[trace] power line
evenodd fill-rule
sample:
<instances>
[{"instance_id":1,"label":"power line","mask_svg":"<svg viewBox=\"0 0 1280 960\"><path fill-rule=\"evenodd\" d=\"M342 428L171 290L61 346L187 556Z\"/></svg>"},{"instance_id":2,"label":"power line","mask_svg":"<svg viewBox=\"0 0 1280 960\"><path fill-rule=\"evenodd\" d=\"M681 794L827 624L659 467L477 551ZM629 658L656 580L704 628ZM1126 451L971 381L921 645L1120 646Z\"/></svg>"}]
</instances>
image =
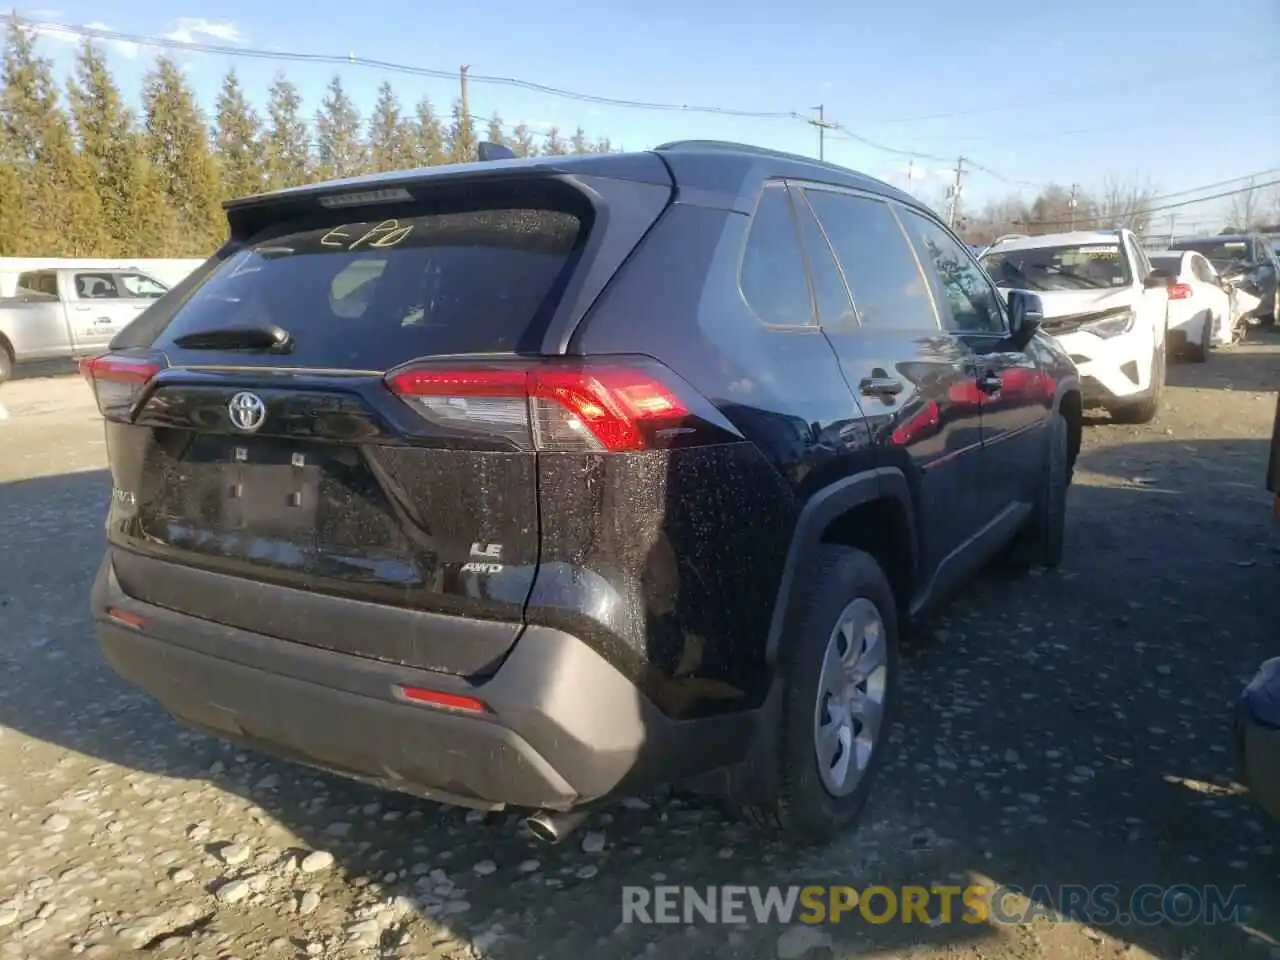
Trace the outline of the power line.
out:
<instances>
[{"instance_id":1,"label":"power line","mask_svg":"<svg viewBox=\"0 0 1280 960\"><path fill-rule=\"evenodd\" d=\"M263 60L364 67L388 72L453 81L457 80L457 71L403 64L358 56L293 52L134 34L103 28L66 24L50 21L21 21L26 25L43 32L57 32L86 39ZM711 105L677 104L593 95L512 77L469 73L468 80L473 83L512 87L591 104L663 112L694 113L753 119L790 120L816 125L812 118L796 111L759 111ZM845 139L861 143L873 149L893 155L951 163L952 159L914 150L903 150L868 139L833 121L820 118L820 132L843 131ZM1011 179L975 163L973 167L1010 183L1039 187L1044 185Z\"/></svg>"},{"instance_id":2,"label":"power line","mask_svg":"<svg viewBox=\"0 0 1280 960\"><path fill-rule=\"evenodd\" d=\"M1154 198L1159 201L1181 197L1186 195L1233 184L1248 180L1252 181L1259 177L1280 173L1280 168L1273 168L1220 181L1194 188L1178 191ZM1250 189L1259 189L1255 184L1241 188L1239 192L1245 192Z\"/></svg>"},{"instance_id":3,"label":"power line","mask_svg":"<svg viewBox=\"0 0 1280 960\"><path fill-rule=\"evenodd\" d=\"M1113 101L1118 90L1127 93L1134 90L1167 85L1172 81L1167 71L1159 75L1152 75L1146 80L1131 81L1127 78L1090 88L1077 89L1059 94L1044 94L1029 100L1017 101L1003 105L989 106L933 114L868 121L866 125L871 126L926 122L967 117L990 113L1003 113L1029 109L1044 109L1049 103L1055 107L1074 102L1083 102L1103 94ZM1188 76L1201 83L1207 76L1222 75L1256 71L1258 62L1255 58L1244 62L1236 63L1221 71L1207 74L1197 69Z\"/></svg>"},{"instance_id":4,"label":"power line","mask_svg":"<svg viewBox=\"0 0 1280 960\"><path fill-rule=\"evenodd\" d=\"M1255 190L1262 190L1272 187L1280 186L1280 179L1273 180L1211 195L1147 207L1140 211L1144 216L1182 208L1201 203L1233 197ZM1119 219L1113 215L1101 215L1076 220L1074 226L1104 225ZM1037 221L1036 227L1049 226L1053 227L1065 225L1068 221Z\"/></svg>"},{"instance_id":5,"label":"power line","mask_svg":"<svg viewBox=\"0 0 1280 960\"><path fill-rule=\"evenodd\" d=\"M408 65L359 56L303 53L194 41L182 41L171 38L140 35L101 28L64 24L47 21L22 21L38 31L62 33L94 40L256 59L368 67L384 71L440 79L457 80L457 71ZM708 105L677 104L598 96L511 77L468 73L469 82L518 88L585 103L654 111L712 114L757 119L783 119L808 121L800 113L789 111L757 111Z\"/></svg>"}]
</instances>

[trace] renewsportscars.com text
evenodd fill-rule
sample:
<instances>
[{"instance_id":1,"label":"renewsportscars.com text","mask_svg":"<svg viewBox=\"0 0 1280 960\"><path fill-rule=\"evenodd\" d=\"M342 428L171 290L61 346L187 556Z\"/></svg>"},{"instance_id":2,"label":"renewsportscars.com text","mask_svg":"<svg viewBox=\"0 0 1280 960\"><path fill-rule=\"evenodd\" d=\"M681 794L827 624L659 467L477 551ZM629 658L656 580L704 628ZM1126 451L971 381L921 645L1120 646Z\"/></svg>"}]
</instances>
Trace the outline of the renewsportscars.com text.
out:
<instances>
[{"instance_id":1,"label":"renewsportscars.com text","mask_svg":"<svg viewBox=\"0 0 1280 960\"><path fill-rule=\"evenodd\" d=\"M819 885L780 887L740 886L699 887L670 885L653 887L623 886L622 923L648 924L839 923L917 923L1022 924L1042 917L1052 921L1073 921L1095 926L1172 924L1177 925L1237 923L1242 919L1246 903L1245 888L1142 885L1125 895L1118 886L1046 885L1026 889L1014 886L957 885L856 887Z\"/></svg>"}]
</instances>

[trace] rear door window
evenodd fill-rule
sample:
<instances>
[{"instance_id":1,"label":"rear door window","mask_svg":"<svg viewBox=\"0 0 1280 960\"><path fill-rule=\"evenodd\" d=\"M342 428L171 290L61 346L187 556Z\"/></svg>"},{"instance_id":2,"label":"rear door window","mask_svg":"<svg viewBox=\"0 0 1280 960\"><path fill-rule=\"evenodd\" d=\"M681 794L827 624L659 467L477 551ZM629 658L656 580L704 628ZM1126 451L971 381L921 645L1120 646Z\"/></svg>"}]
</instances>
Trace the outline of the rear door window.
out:
<instances>
[{"instance_id":1,"label":"rear door window","mask_svg":"<svg viewBox=\"0 0 1280 960\"><path fill-rule=\"evenodd\" d=\"M73 275L73 285L78 299L88 300L119 299L121 295L113 275L106 272L97 272L93 273L77 273Z\"/></svg>"},{"instance_id":2,"label":"rear door window","mask_svg":"<svg viewBox=\"0 0 1280 960\"><path fill-rule=\"evenodd\" d=\"M289 366L381 371L423 356L470 353L512 353L532 321L554 305L560 280L570 266L583 225L576 215L558 210L503 208L437 213L387 221L356 212L350 221L291 227L286 224L259 238L218 267L176 314L155 344L163 350L185 335L228 328L278 326L291 334L295 345L287 360Z\"/></svg>"},{"instance_id":3,"label":"rear door window","mask_svg":"<svg viewBox=\"0 0 1280 960\"><path fill-rule=\"evenodd\" d=\"M743 295L755 314L763 323L773 326L806 326L814 324L814 311L805 259L798 237L796 220L786 186L782 184L772 184L765 189L752 221L741 268L740 284Z\"/></svg>"}]
</instances>

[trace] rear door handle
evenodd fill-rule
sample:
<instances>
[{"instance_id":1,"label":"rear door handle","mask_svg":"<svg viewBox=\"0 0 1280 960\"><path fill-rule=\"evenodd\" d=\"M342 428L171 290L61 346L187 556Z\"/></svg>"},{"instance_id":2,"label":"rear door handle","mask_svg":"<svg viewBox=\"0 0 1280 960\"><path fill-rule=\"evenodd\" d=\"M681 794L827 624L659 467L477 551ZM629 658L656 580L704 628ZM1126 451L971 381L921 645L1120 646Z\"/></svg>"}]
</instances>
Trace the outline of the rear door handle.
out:
<instances>
[{"instance_id":1,"label":"rear door handle","mask_svg":"<svg viewBox=\"0 0 1280 960\"><path fill-rule=\"evenodd\" d=\"M899 395L905 387L901 381L890 378L879 378L873 377L861 379L859 387L861 394L865 396L873 396L885 398Z\"/></svg>"},{"instance_id":2,"label":"rear door handle","mask_svg":"<svg viewBox=\"0 0 1280 960\"><path fill-rule=\"evenodd\" d=\"M977 383L978 388L984 393L990 395L1000 392L1003 388L1003 384L1000 378L993 374L986 374L978 378Z\"/></svg>"}]
</instances>

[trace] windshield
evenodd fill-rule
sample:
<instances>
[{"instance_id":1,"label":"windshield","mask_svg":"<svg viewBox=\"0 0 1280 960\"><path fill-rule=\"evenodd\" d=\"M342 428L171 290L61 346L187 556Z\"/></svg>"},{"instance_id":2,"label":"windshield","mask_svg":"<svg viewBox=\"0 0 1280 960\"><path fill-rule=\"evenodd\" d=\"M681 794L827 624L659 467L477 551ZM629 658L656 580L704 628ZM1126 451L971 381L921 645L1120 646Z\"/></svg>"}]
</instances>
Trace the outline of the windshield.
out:
<instances>
[{"instance_id":1,"label":"windshield","mask_svg":"<svg viewBox=\"0 0 1280 960\"><path fill-rule=\"evenodd\" d=\"M1191 250L1202 254L1218 268L1248 262L1249 258L1248 244L1243 240L1207 240L1182 241L1175 244L1175 248L1181 250Z\"/></svg>"},{"instance_id":2,"label":"windshield","mask_svg":"<svg viewBox=\"0 0 1280 960\"><path fill-rule=\"evenodd\" d=\"M1096 244L1029 248L991 252L982 258L983 266L999 286L1042 291L1056 291L1117 288L1128 286L1132 281L1132 275L1122 248L1117 244Z\"/></svg>"}]
</instances>

